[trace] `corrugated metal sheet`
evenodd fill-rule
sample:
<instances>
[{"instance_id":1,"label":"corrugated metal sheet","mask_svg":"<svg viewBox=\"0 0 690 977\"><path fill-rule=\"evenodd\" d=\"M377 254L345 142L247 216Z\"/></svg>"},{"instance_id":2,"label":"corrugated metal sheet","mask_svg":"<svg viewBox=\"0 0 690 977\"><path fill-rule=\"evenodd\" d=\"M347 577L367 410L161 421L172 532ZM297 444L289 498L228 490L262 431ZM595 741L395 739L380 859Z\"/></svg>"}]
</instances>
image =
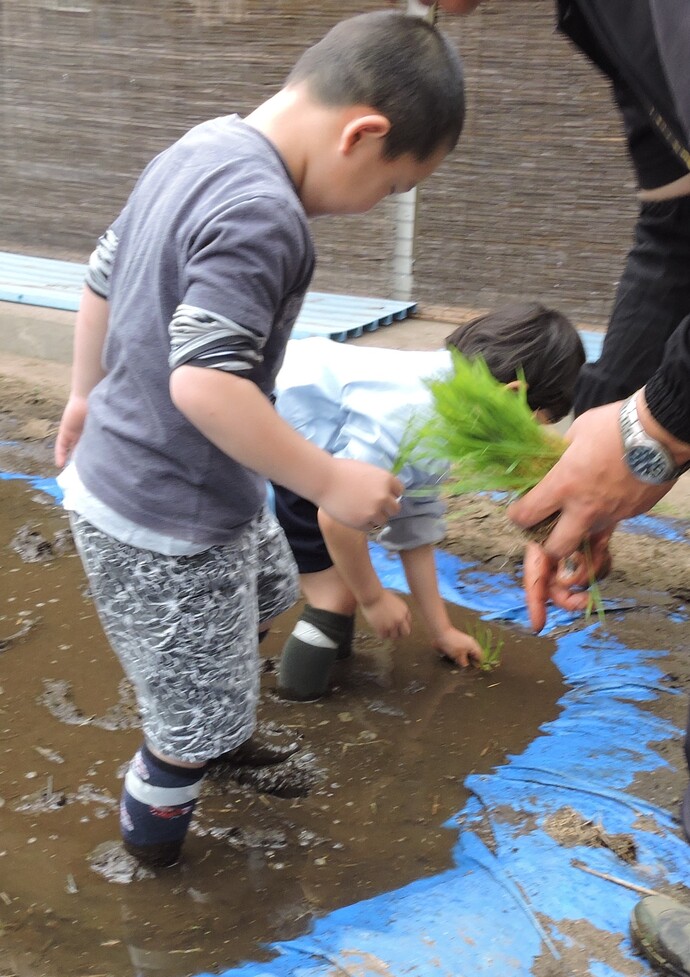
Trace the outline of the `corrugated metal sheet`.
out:
<instances>
[{"instance_id":1,"label":"corrugated metal sheet","mask_svg":"<svg viewBox=\"0 0 690 977\"><path fill-rule=\"evenodd\" d=\"M416 303L369 297L316 292L308 292L292 332L292 337L321 336L342 342L404 319L416 309ZM80 263L0 251L0 301L39 306L69 311L78 310L87 266Z\"/></svg>"},{"instance_id":2,"label":"corrugated metal sheet","mask_svg":"<svg viewBox=\"0 0 690 977\"><path fill-rule=\"evenodd\" d=\"M245 113L277 89L299 52L341 18L377 6L373 3L328 0L317 7L300 0L254 5L251 0L14 0L0 5L0 109L4 138L0 142L0 249L85 261L97 237L121 206L142 166L179 134L202 119L229 111ZM604 82L553 30L553 0L488 1L469 19L441 17L441 25L457 40L466 62L470 115L459 149L421 190L414 297L423 304L486 306L515 297L543 298L577 318L605 315L630 237L636 207L619 124ZM390 291L394 207L387 201L368 216L316 220L314 227L320 259L313 287L324 291L388 296Z\"/></svg>"}]
</instances>

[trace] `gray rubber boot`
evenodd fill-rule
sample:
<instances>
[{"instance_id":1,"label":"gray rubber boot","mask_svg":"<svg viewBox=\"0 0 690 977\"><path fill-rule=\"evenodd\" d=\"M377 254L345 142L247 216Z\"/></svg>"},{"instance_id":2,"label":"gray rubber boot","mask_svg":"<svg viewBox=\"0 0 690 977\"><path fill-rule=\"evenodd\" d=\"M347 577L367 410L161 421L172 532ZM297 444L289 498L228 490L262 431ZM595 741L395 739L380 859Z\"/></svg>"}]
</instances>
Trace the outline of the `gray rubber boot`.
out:
<instances>
[{"instance_id":1,"label":"gray rubber boot","mask_svg":"<svg viewBox=\"0 0 690 977\"><path fill-rule=\"evenodd\" d=\"M674 899L660 895L643 897L634 907L631 915L630 926L632 941L637 951L645 957L658 972L675 977L688 977L690 973L690 908Z\"/></svg>"},{"instance_id":2,"label":"gray rubber boot","mask_svg":"<svg viewBox=\"0 0 690 977\"><path fill-rule=\"evenodd\" d=\"M278 689L284 697L300 701L315 701L324 695L328 688L330 677L338 656L337 648L322 648L309 644L291 634L283 649L279 664L278 677Z\"/></svg>"},{"instance_id":3,"label":"gray rubber boot","mask_svg":"<svg viewBox=\"0 0 690 977\"><path fill-rule=\"evenodd\" d=\"M278 675L278 689L285 697L302 701L315 701L327 692L332 671L336 661L347 658L351 654L354 629L354 617L320 609L307 604L300 618L301 621L316 628L336 645L333 649L313 645L292 634L286 642L280 659Z\"/></svg>"},{"instance_id":4,"label":"gray rubber boot","mask_svg":"<svg viewBox=\"0 0 690 977\"><path fill-rule=\"evenodd\" d=\"M338 643L338 660L344 660L348 658L352 655L352 645L354 636L355 616L337 615L332 615L342 619L342 637Z\"/></svg>"}]
</instances>

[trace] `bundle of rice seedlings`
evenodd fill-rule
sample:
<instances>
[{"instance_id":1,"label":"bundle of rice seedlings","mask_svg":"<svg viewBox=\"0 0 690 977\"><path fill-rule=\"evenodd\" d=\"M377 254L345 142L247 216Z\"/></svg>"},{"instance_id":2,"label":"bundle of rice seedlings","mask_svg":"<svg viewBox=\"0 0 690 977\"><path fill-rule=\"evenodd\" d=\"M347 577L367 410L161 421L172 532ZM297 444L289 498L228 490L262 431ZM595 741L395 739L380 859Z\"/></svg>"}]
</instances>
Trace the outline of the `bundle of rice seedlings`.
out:
<instances>
[{"instance_id":1,"label":"bundle of rice seedlings","mask_svg":"<svg viewBox=\"0 0 690 977\"><path fill-rule=\"evenodd\" d=\"M397 475L407 463L434 470L445 468L444 487L452 495L490 491L507 493L509 502L530 490L543 478L564 453L568 442L537 422L527 401L527 387L523 377L518 389L511 389L495 379L481 357L470 360L452 349L453 368L449 375L427 381L432 401L430 412L412 419L402 441L394 469ZM543 543L559 517L557 513L524 532L531 539ZM590 605L587 614L595 607L601 621L602 609L601 596L592 572L590 576ZM584 541L581 549L591 567L588 544Z\"/></svg>"},{"instance_id":2,"label":"bundle of rice seedlings","mask_svg":"<svg viewBox=\"0 0 690 977\"><path fill-rule=\"evenodd\" d=\"M452 495L481 491L507 492L514 496L523 494L536 485L562 455L567 445L564 439L554 434L536 421L527 402L527 390L524 381L516 391L495 380L482 358L470 360L453 350L453 369L447 376L428 380L432 401L431 411L423 416L412 419L401 445L394 471L398 472L407 464L447 468L445 486Z\"/></svg>"}]
</instances>

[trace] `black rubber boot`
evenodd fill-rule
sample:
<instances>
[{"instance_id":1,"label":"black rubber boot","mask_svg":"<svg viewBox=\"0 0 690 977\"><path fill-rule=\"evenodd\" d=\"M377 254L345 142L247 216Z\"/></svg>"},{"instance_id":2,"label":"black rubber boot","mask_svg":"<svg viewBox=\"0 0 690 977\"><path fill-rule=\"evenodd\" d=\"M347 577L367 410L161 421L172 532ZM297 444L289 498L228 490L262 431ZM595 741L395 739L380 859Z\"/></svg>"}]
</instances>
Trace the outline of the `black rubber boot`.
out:
<instances>
[{"instance_id":1,"label":"black rubber boot","mask_svg":"<svg viewBox=\"0 0 690 977\"><path fill-rule=\"evenodd\" d=\"M257 768L282 763L299 751L301 745L293 736L273 731L260 723L250 738L234 750L226 752L218 758L218 762L229 763Z\"/></svg>"},{"instance_id":2,"label":"black rubber boot","mask_svg":"<svg viewBox=\"0 0 690 977\"><path fill-rule=\"evenodd\" d=\"M136 845L123 839L123 846L126 851L144 865L151 868L165 868L176 864L180 859L183 845L181 841L156 843L149 845Z\"/></svg>"}]
</instances>

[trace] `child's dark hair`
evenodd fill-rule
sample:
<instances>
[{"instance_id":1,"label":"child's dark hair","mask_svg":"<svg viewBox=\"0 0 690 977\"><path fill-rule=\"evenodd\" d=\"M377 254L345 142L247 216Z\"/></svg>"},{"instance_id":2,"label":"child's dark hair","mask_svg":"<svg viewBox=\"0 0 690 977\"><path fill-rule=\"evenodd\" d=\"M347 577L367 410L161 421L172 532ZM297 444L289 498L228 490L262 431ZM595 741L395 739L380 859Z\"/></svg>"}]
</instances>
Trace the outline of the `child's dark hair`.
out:
<instances>
[{"instance_id":1,"label":"child's dark hair","mask_svg":"<svg viewBox=\"0 0 690 977\"><path fill-rule=\"evenodd\" d=\"M447 37L421 18L393 11L376 11L351 17L337 24L318 42L304 52L288 76L286 84L295 84L306 81L315 98L327 106L365 105L384 115L392 125L383 145L384 158L392 159L409 152L419 161L425 161L441 147L454 148L463 126L465 110L463 71L459 55Z\"/></svg>"},{"instance_id":2,"label":"child's dark hair","mask_svg":"<svg viewBox=\"0 0 690 977\"><path fill-rule=\"evenodd\" d=\"M455 348L469 359L481 356L496 379L503 383L513 382L521 371L527 384L527 401L532 410L541 409L547 413L551 422L557 421L568 414L572 406L577 375L586 358L582 341L573 323L558 311L536 304L521 303L507 306L482 316L456 329L446 340L446 346Z\"/></svg>"}]
</instances>

